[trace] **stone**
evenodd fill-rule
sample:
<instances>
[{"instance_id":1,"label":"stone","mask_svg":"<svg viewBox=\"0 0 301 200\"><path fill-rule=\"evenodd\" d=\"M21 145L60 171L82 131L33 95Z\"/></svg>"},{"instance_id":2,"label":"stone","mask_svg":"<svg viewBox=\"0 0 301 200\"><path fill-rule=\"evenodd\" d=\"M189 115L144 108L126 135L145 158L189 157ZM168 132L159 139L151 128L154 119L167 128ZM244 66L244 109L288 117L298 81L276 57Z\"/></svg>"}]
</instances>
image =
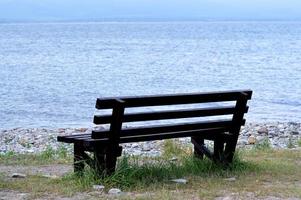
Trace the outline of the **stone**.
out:
<instances>
[{"instance_id":1,"label":"stone","mask_svg":"<svg viewBox=\"0 0 301 200\"><path fill-rule=\"evenodd\" d=\"M121 194L121 190L117 188L111 188L108 192L108 194L113 195Z\"/></svg>"},{"instance_id":2,"label":"stone","mask_svg":"<svg viewBox=\"0 0 301 200\"><path fill-rule=\"evenodd\" d=\"M170 181L181 184L186 184L188 181L185 179L173 179Z\"/></svg>"},{"instance_id":3,"label":"stone","mask_svg":"<svg viewBox=\"0 0 301 200\"><path fill-rule=\"evenodd\" d=\"M298 135L300 133L297 131L293 130L292 132L291 130L291 135Z\"/></svg>"},{"instance_id":4,"label":"stone","mask_svg":"<svg viewBox=\"0 0 301 200\"><path fill-rule=\"evenodd\" d=\"M13 173L11 177L14 178L26 178L26 175L25 174L17 173Z\"/></svg>"},{"instance_id":5,"label":"stone","mask_svg":"<svg viewBox=\"0 0 301 200\"><path fill-rule=\"evenodd\" d=\"M279 133L273 130L269 131L269 136L270 136L274 137L279 135Z\"/></svg>"},{"instance_id":6,"label":"stone","mask_svg":"<svg viewBox=\"0 0 301 200\"><path fill-rule=\"evenodd\" d=\"M278 127L278 129L283 129L284 127L284 125L283 124L279 124Z\"/></svg>"},{"instance_id":7,"label":"stone","mask_svg":"<svg viewBox=\"0 0 301 200\"><path fill-rule=\"evenodd\" d=\"M266 139L267 141L267 137L263 136L257 136L256 138L256 142L260 144L261 143L263 143Z\"/></svg>"},{"instance_id":8,"label":"stone","mask_svg":"<svg viewBox=\"0 0 301 200\"><path fill-rule=\"evenodd\" d=\"M173 162L178 160L178 158L176 157L172 157L169 161Z\"/></svg>"},{"instance_id":9,"label":"stone","mask_svg":"<svg viewBox=\"0 0 301 200\"><path fill-rule=\"evenodd\" d=\"M51 175L45 174L46 175L42 175L42 177L52 179L58 179L59 177L55 175Z\"/></svg>"},{"instance_id":10,"label":"stone","mask_svg":"<svg viewBox=\"0 0 301 200\"><path fill-rule=\"evenodd\" d=\"M242 138L240 139L239 139L237 144L240 145L244 145L248 144L248 139Z\"/></svg>"},{"instance_id":11,"label":"stone","mask_svg":"<svg viewBox=\"0 0 301 200\"><path fill-rule=\"evenodd\" d=\"M261 127L260 130L259 128L257 132L260 134L264 134L267 135L269 131L268 130L266 127Z\"/></svg>"},{"instance_id":12,"label":"stone","mask_svg":"<svg viewBox=\"0 0 301 200\"><path fill-rule=\"evenodd\" d=\"M64 133L65 131L65 129L63 128L59 128L58 131L60 133Z\"/></svg>"},{"instance_id":13,"label":"stone","mask_svg":"<svg viewBox=\"0 0 301 200\"><path fill-rule=\"evenodd\" d=\"M236 181L236 178L234 177L229 177L231 178L226 178L223 180L231 182Z\"/></svg>"},{"instance_id":14,"label":"stone","mask_svg":"<svg viewBox=\"0 0 301 200\"><path fill-rule=\"evenodd\" d=\"M93 189L99 191L103 192L102 191L104 190L105 186L101 185L93 185Z\"/></svg>"},{"instance_id":15,"label":"stone","mask_svg":"<svg viewBox=\"0 0 301 200\"><path fill-rule=\"evenodd\" d=\"M255 136L251 135L248 139L248 144L255 144L256 142L256 140Z\"/></svg>"},{"instance_id":16,"label":"stone","mask_svg":"<svg viewBox=\"0 0 301 200\"><path fill-rule=\"evenodd\" d=\"M81 132L86 132L87 130L87 128L78 128L74 130Z\"/></svg>"},{"instance_id":17,"label":"stone","mask_svg":"<svg viewBox=\"0 0 301 200\"><path fill-rule=\"evenodd\" d=\"M151 146L152 145L146 144L144 146L143 144L142 150L145 151L150 151L152 149Z\"/></svg>"}]
</instances>

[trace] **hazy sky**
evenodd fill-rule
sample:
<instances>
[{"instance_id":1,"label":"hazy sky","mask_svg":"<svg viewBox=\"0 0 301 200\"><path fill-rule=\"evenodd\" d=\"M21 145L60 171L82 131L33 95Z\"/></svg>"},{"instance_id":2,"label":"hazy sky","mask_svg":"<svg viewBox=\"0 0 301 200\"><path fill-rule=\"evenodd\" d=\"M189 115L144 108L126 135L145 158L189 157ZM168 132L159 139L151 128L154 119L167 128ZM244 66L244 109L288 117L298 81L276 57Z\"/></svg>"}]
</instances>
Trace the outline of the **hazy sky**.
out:
<instances>
[{"instance_id":1,"label":"hazy sky","mask_svg":"<svg viewBox=\"0 0 301 200\"><path fill-rule=\"evenodd\" d=\"M39 21L44 20L95 20L120 18L135 19L173 19L177 20L186 19L239 20L255 20L259 19L266 20L301 20L301 0L105 0L17 0L0 0L0 20L35 20Z\"/></svg>"}]
</instances>

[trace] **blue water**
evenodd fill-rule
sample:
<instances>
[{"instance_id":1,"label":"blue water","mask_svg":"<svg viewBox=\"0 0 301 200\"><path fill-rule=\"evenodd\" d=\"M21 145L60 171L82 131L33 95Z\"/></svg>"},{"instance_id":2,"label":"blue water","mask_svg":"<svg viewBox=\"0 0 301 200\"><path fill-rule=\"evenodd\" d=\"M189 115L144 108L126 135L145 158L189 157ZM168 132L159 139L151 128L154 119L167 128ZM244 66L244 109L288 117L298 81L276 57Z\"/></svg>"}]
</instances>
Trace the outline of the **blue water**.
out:
<instances>
[{"instance_id":1,"label":"blue water","mask_svg":"<svg viewBox=\"0 0 301 200\"><path fill-rule=\"evenodd\" d=\"M301 22L144 22L104 22L100 23L12 23L0 24L0 128L27 127L53 127L84 126L91 123L94 111L96 97L122 95L132 95L206 91L250 88L255 91L250 106L250 112L247 117L249 121L301 121Z\"/></svg>"}]
</instances>

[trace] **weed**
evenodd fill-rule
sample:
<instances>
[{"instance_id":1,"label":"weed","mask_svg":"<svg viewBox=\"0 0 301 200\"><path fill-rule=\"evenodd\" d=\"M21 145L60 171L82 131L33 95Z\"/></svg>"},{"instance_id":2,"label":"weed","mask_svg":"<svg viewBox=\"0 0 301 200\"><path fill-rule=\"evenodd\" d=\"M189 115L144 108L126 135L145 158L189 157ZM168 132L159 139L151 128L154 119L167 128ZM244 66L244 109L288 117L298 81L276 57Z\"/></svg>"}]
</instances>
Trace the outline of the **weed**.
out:
<instances>
[{"instance_id":1,"label":"weed","mask_svg":"<svg viewBox=\"0 0 301 200\"><path fill-rule=\"evenodd\" d=\"M295 146L292 138L290 136L287 143L287 148L294 148Z\"/></svg>"},{"instance_id":2,"label":"weed","mask_svg":"<svg viewBox=\"0 0 301 200\"><path fill-rule=\"evenodd\" d=\"M163 157L168 158L174 157L175 156L177 157L182 156L188 153L191 153L192 149L188 146L181 145L178 140L174 139L168 139L170 140L165 140L163 146L163 154L162 152Z\"/></svg>"},{"instance_id":3,"label":"weed","mask_svg":"<svg viewBox=\"0 0 301 200\"><path fill-rule=\"evenodd\" d=\"M254 147L255 150L264 151L268 151L272 149L270 141L268 138L265 138L262 142L258 143L255 144Z\"/></svg>"},{"instance_id":4,"label":"weed","mask_svg":"<svg viewBox=\"0 0 301 200\"><path fill-rule=\"evenodd\" d=\"M56 154L57 154L59 158L63 159L67 158L68 154L68 150L64 145L60 145L56 152Z\"/></svg>"},{"instance_id":5,"label":"weed","mask_svg":"<svg viewBox=\"0 0 301 200\"><path fill-rule=\"evenodd\" d=\"M50 146L47 146L45 150L45 152L44 150L41 154L41 157L45 159L49 159L48 160L53 158L55 154L55 150Z\"/></svg>"},{"instance_id":6,"label":"weed","mask_svg":"<svg viewBox=\"0 0 301 200\"><path fill-rule=\"evenodd\" d=\"M15 152L11 151L9 151L3 154L0 154L0 157L9 157L7 158L12 157L16 155Z\"/></svg>"}]
</instances>

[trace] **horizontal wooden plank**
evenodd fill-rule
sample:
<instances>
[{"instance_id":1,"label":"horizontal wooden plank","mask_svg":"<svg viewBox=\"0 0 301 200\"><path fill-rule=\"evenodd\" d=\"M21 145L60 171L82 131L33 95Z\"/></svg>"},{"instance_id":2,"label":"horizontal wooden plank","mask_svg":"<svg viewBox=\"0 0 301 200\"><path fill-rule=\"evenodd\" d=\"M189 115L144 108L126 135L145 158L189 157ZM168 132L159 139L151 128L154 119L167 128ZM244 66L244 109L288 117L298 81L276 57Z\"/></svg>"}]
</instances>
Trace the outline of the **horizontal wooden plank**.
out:
<instances>
[{"instance_id":1,"label":"horizontal wooden plank","mask_svg":"<svg viewBox=\"0 0 301 200\"><path fill-rule=\"evenodd\" d=\"M91 133L89 134L81 134L71 135L61 136L57 136L57 141L60 142L70 143L74 143L75 140L73 139L78 138L83 138L90 137L91 139Z\"/></svg>"},{"instance_id":2,"label":"horizontal wooden plank","mask_svg":"<svg viewBox=\"0 0 301 200\"><path fill-rule=\"evenodd\" d=\"M124 115L122 121L125 122L129 122L148 121L153 120L174 119L186 118L199 117L205 117L209 116L226 115L233 114L235 110L235 106L222 106L218 107L203 108L191 109L185 109L175 110L159 111L149 112L133 113L129 113ZM94 123L97 124L106 124L111 123L112 119L112 115L95 115L94 118ZM247 106L244 113L248 112L248 107Z\"/></svg>"},{"instance_id":3,"label":"horizontal wooden plank","mask_svg":"<svg viewBox=\"0 0 301 200\"><path fill-rule=\"evenodd\" d=\"M210 102L233 101L237 100L242 93L246 94L247 99L251 99L252 94L252 90L238 90L234 91L211 92L203 93L196 93L176 94L158 95L140 96L120 97L116 97L98 98L96 102L96 109L105 109L112 108L116 101L116 99L123 100L125 107L133 107L152 106L165 105L184 104L201 103Z\"/></svg>"},{"instance_id":4,"label":"horizontal wooden plank","mask_svg":"<svg viewBox=\"0 0 301 200\"><path fill-rule=\"evenodd\" d=\"M213 128L201 129L182 131L171 132L156 134L137 135L129 136L122 136L120 139L120 143L125 143L138 142L145 141L160 140L173 138L188 137L197 136L201 136L209 139L209 138L213 139L220 138L226 141L232 138L232 136L224 133L228 130L228 127L217 127ZM87 139L82 139L84 145L105 145L105 143L108 143L108 138L99 139L95 139L85 138Z\"/></svg>"},{"instance_id":5,"label":"horizontal wooden plank","mask_svg":"<svg viewBox=\"0 0 301 200\"><path fill-rule=\"evenodd\" d=\"M199 129L203 129L217 127L221 127L221 126L230 128L232 124L232 120L212 120L210 121L206 121L190 123L173 124L173 125L167 124L169 125L161 125L149 126L137 127L129 128L121 130L120 136L131 136L138 135L153 134L171 132L178 131L182 131ZM103 138L107 138L109 133L110 132L101 130L99 131L92 131L92 138L97 139ZM244 125L245 121L246 120L243 120L242 125Z\"/></svg>"},{"instance_id":6,"label":"horizontal wooden plank","mask_svg":"<svg viewBox=\"0 0 301 200\"><path fill-rule=\"evenodd\" d=\"M80 134L78 135L73 135L73 137L68 136L68 137L61 136L57 137L60 138L60 142L72 143L87 140L89 139L94 140L100 140L98 139L93 139L91 134ZM203 135L201 136L205 139L212 140L216 139L217 136L213 134L209 134L211 135ZM130 138L135 137L139 137L139 135L132 135L128 136L121 136L121 138L128 137ZM106 132L104 136L99 138L104 139L105 142L108 138L107 136L108 132ZM191 130L187 132L196 132L204 130L202 129L198 129L196 130ZM225 137L230 138L231 134L227 133L226 135L226 133L222 135ZM217 127L219 128L223 128L224 131L228 131L228 127ZM176 132L172 132L169 134L170 133L166 133L167 135L171 135L175 133ZM186 133L186 131L181 131L180 135ZM155 135L159 135L160 137L160 133L158 134L152 134ZM186 135L182 137L187 137ZM220 137L219 135L218 137Z\"/></svg>"},{"instance_id":7,"label":"horizontal wooden plank","mask_svg":"<svg viewBox=\"0 0 301 200\"><path fill-rule=\"evenodd\" d=\"M227 130L229 130L229 122L224 123L220 121L216 121L218 122L214 122L211 124L195 125L191 123L187 123L173 126L170 125L160 126L145 127L139 128L129 128L122 130L121 135L121 137L129 137L142 135L155 134L161 134L162 132L157 132L162 130L164 134L165 133L172 132L176 132L180 130L185 131L185 128L189 127L187 131L195 131L192 129L202 127L219 126L224 125ZM57 141L62 142L68 143L72 143L85 140L87 139L91 139L93 140L95 138L92 138L92 134L75 134L77 135L59 136L57 137ZM97 139L107 139L109 134L109 130L102 130L100 131L94 131L94 134L98 134L96 136ZM157 128L159 127L163 127L163 129L161 130ZM245 121L244 119L242 125L244 125ZM214 139L212 138L204 138L207 139ZM203 129L196 129L198 131Z\"/></svg>"}]
</instances>

